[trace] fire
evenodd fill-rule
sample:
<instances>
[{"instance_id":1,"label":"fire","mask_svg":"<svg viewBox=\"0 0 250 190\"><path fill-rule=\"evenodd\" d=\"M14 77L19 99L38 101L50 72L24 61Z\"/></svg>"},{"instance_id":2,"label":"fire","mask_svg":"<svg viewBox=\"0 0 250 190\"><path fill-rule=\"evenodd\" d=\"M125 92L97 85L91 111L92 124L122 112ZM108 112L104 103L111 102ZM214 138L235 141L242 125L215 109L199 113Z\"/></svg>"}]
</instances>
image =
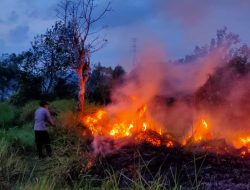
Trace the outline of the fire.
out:
<instances>
[{"instance_id":1,"label":"fire","mask_svg":"<svg viewBox=\"0 0 250 190\"><path fill-rule=\"evenodd\" d=\"M168 141L166 144L167 147L173 147L174 145L172 141Z\"/></svg>"},{"instance_id":2,"label":"fire","mask_svg":"<svg viewBox=\"0 0 250 190\"><path fill-rule=\"evenodd\" d=\"M143 131L146 131L147 129L147 125L144 121L143 123Z\"/></svg>"},{"instance_id":3,"label":"fire","mask_svg":"<svg viewBox=\"0 0 250 190\"><path fill-rule=\"evenodd\" d=\"M246 155L250 154L250 136L246 136L248 137L242 138L241 136L240 141L241 146L245 147L246 148L242 151L241 152L241 157L245 157Z\"/></svg>"},{"instance_id":4,"label":"fire","mask_svg":"<svg viewBox=\"0 0 250 190\"><path fill-rule=\"evenodd\" d=\"M240 140L244 145L248 145L249 144L250 146L250 137L245 137L247 138L240 138Z\"/></svg>"},{"instance_id":5,"label":"fire","mask_svg":"<svg viewBox=\"0 0 250 190\"><path fill-rule=\"evenodd\" d=\"M101 136L116 139L123 138L132 137L138 142L146 142L151 144L154 146L165 146L171 148L175 146L175 142L170 139L174 139L169 135L167 138L165 131L162 131L162 127L148 114L148 105L142 105L134 112L127 112L121 111L115 114L111 114L105 109L101 109L94 113L86 116L82 118L82 121L86 127L90 130L93 136ZM212 140L212 131L213 127L211 124L211 120L207 118L201 117L195 122L188 136L184 140L182 144L184 146L188 146L190 142L192 143L198 144L202 142ZM241 148L239 155L243 158L250 154L250 136L242 136L235 138L235 147ZM227 152L227 147L225 147L225 151ZM207 146L209 149L210 145ZM215 139L216 142L216 136Z\"/></svg>"},{"instance_id":6,"label":"fire","mask_svg":"<svg viewBox=\"0 0 250 190\"><path fill-rule=\"evenodd\" d=\"M183 140L182 145L185 146L186 146L188 142L192 142L197 143L204 140L208 140L212 138L211 132L208 123L205 119L201 119L197 121L193 128L192 129L189 133L189 134L186 139Z\"/></svg>"},{"instance_id":7,"label":"fire","mask_svg":"<svg viewBox=\"0 0 250 190\"><path fill-rule=\"evenodd\" d=\"M129 124L128 128L127 125L124 123L115 123L113 126L113 127L109 133L109 135L116 137L130 136L131 134L131 129L135 128L134 127L133 124Z\"/></svg>"},{"instance_id":8,"label":"fire","mask_svg":"<svg viewBox=\"0 0 250 190\"><path fill-rule=\"evenodd\" d=\"M99 110L95 113L93 115L89 115L85 117L84 117L83 121L86 125L89 128L93 135L96 135L100 133L101 131L102 126L100 125L99 121L103 119L105 116L106 118L107 113L106 111L101 109L102 110Z\"/></svg>"},{"instance_id":9,"label":"fire","mask_svg":"<svg viewBox=\"0 0 250 190\"><path fill-rule=\"evenodd\" d=\"M208 124L207 123L205 120L202 120L203 127L207 129L208 128Z\"/></svg>"},{"instance_id":10,"label":"fire","mask_svg":"<svg viewBox=\"0 0 250 190\"><path fill-rule=\"evenodd\" d=\"M247 152L245 151L241 151L240 155L243 159L247 154Z\"/></svg>"},{"instance_id":11,"label":"fire","mask_svg":"<svg viewBox=\"0 0 250 190\"><path fill-rule=\"evenodd\" d=\"M114 116L110 116L107 111L107 110L102 109L91 115L88 115L83 118L82 117L82 122L88 127L94 136L98 135L107 136L114 138L120 138L129 137L133 135L134 134L141 132L145 132L150 129L151 130L156 131L159 135L163 134L161 129L156 123L153 119L148 116L147 111L148 110L147 105L142 105L136 112L133 116L129 113L118 113ZM153 144L157 144L159 143L155 143Z\"/></svg>"},{"instance_id":12,"label":"fire","mask_svg":"<svg viewBox=\"0 0 250 190\"><path fill-rule=\"evenodd\" d=\"M193 137L194 141L198 142L197 141L207 140L211 139L211 134L210 129L208 125L208 122L206 120L202 119L201 118L201 122L200 120L196 125L195 132L194 130Z\"/></svg>"}]
</instances>

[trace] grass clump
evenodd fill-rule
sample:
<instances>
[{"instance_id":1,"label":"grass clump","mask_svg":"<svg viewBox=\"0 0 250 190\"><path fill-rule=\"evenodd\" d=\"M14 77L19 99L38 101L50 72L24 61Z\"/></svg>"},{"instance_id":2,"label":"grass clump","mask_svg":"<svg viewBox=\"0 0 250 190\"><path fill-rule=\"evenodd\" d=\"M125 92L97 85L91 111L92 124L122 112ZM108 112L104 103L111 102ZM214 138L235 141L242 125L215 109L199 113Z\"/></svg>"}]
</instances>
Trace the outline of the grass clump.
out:
<instances>
[{"instance_id":1,"label":"grass clump","mask_svg":"<svg viewBox=\"0 0 250 190\"><path fill-rule=\"evenodd\" d=\"M41 177L33 179L35 180L30 180L24 184L21 184L19 188L17 189L24 190L54 190L56 185L56 182L54 178L52 177L47 177L49 176L45 177L43 176Z\"/></svg>"},{"instance_id":2,"label":"grass clump","mask_svg":"<svg viewBox=\"0 0 250 190\"><path fill-rule=\"evenodd\" d=\"M33 130L33 126L30 122L30 124L27 124L22 127L18 127L10 128L7 130L0 130L0 137L5 137L6 140L11 143L11 145L15 147L20 150L20 149L29 152L34 150L35 146L35 142Z\"/></svg>"},{"instance_id":3,"label":"grass clump","mask_svg":"<svg viewBox=\"0 0 250 190\"><path fill-rule=\"evenodd\" d=\"M10 189L11 186L19 181L24 177L26 172L27 172L27 168L25 164L17 153L17 151L12 150L9 142L4 138L3 137L0 141L0 189Z\"/></svg>"},{"instance_id":4,"label":"grass clump","mask_svg":"<svg viewBox=\"0 0 250 190\"><path fill-rule=\"evenodd\" d=\"M32 122L34 118L34 114L35 110L39 107L39 102L38 100L35 100L31 101L24 105L21 109L20 113L19 122L21 124Z\"/></svg>"},{"instance_id":5,"label":"grass clump","mask_svg":"<svg viewBox=\"0 0 250 190\"><path fill-rule=\"evenodd\" d=\"M57 113L72 111L72 112L76 110L77 104L75 100L67 99L63 99L59 100L56 100L52 102L51 101L50 108L55 110Z\"/></svg>"},{"instance_id":6,"label":"grass clump","mask_svg":"<svg viewBox=\"0 0 250 190\"><path fill-rule=\"evenodd\" d=\"M0 127L5 128L10 126L10 123L11 125L13 121L15 116L15 113L12 107L6 102L0 102Z\"/></svg>"}]
</instances>

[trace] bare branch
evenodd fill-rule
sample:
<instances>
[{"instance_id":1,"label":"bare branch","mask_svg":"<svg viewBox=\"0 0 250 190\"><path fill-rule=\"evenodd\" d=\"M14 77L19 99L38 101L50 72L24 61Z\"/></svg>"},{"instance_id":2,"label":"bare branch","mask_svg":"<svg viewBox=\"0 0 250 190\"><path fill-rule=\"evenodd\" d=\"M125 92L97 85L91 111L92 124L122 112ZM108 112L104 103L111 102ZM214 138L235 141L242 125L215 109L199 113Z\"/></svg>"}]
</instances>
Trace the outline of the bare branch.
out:
<instances>
[{"instance_id":1,"label":"bare branch","mask_svg":"<svg viewBox=\"0 0 250 190\"><path fill-rule=\"evenodd\" d=\"M98 21L104 17L107 13L107 12L111 11L110 7L111 3L110 0L107 5L103 11L101 12L97 18L91 20L91 24L92 24Z\"/></svg>"},{"instance_id":2,"label":"bare branch","mask_svg":"<svg viewBox=\"0 0 250 190\"><path fill-rule=\"evenodd\" d=\"M109 1L102 11L98 15L96 12L97 5L95 0L63 0L63 2L59 4L57 11L57 15L63 22L65 26L65 33L66 37L64 41L66 47L72 48L69 59L72 63L71 64L72 69L79 71L83 65L85 58L90 65L90 54L97 51L102 48L107 44L107 40L101 39L100 35L94 36L99 32L104 29L104 27L99 30L99 29L92 31L94 23L95 23L104 17L110 9L110 3Z\"/></svg>"},{"instance_id":3,"label":"bare branch","mask_svg":"<svg viewBox=\"0 0 250 190\"><path fill-rule=\"evenodd\" d=\"M64 23L67 23L68 12L71 1L69 0L63 0L65 1L62 1L58 4L58 8L56 8L56 14L57 12L56 16L61 20L63 20Z\"/></svg>"},{"instance_id":4,"label":"bare branch","mask_svg":"<svg viewBox=\"0 0 250 190\"><path fill-rule=\"evenodd\" d=\"M108 28L108 26L104 26L98 30L93 31L89 33L89 35L93 35L99 33L103 30L107 28Z\"/></svg>"},{"instance_id":5,"label":"bare branch","mask_svg":"<svg viewBox=\"0 0 250 190\"><path fill-rule=\"evenodd\" d=\"M90 44L90 52L91 54L97 52L98 51L107 45L108 41L105 39L101 40L103 41L99 40L97 41L92 44Z\"/></svg>"}]
</instances>

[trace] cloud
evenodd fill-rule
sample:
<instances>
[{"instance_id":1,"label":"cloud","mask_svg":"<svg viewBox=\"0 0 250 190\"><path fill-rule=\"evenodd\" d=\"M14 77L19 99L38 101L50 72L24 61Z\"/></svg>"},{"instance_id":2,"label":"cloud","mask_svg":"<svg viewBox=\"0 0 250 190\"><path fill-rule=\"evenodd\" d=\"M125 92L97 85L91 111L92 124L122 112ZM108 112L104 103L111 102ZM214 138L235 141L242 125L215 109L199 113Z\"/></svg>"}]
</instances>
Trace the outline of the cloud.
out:
<instances>
[{"instance_id":1,"label":"cloud","mask_svg":"<svg viewBox=\"0 0 250 190\"><path fill-rule=\"evenodd\" d=\"M58 1L60 0L50 1L43 1L21 0L14 0L10 1L6 0L1 0L0 5L0 40L4 41L5 46L0 46L0 51L8 52L14 52L16 53L27 50L30 46L30 41L32 41L35 36L44 33L48 27L51 27L55 20L56 15L54 10Z\"/></svg>"},{"instance_id":2,"label":"cloud","mask_svg":"<svg viewBox=\"0 0 250 190\"><path fill-rule=\"evenodd\" d=\"M6 45L4 41L0 39L0 54L5 53L4 51L6 50Z\"/></svg>"},{"instance_id":3,"label":"cloud","mask_svg":"<svg viewBox=\"0 0 250 190\"><path fill-rule=\"evenodd\" d=\"M27 25L19 25L17 26L13 29L9 31L9 36L8 36L10 41L16 43L21 43L26 41L29 37L29 26Z\"/></svg>"},{"instance_id":4,"label":"cloud","mask_svg":"<svg viewBox=\"0 0 250 190\"><path fill-rule=\"evenodd\" d=\"M130 25L135 23L142 22L152 17L151 3L149 0L139 1L129 0L123 1L119 1L115 0L117 1L112 1L111 6L112 11L108 13L106 17L104 18L103 22L108 24L109 27L117 27L126 25Z\"/></svg>"},{"instance_id":5,"label":"cloud","mask_svg":"<svg viewBox=\"0 0 250 190\"><path fill-rule=\"evenodd\" d=\"M12 22L10 23L17 22L19 18L19 17L16 11L12 11L9 16L8 18L8 22Z\"/></svg>"}]
</instances>

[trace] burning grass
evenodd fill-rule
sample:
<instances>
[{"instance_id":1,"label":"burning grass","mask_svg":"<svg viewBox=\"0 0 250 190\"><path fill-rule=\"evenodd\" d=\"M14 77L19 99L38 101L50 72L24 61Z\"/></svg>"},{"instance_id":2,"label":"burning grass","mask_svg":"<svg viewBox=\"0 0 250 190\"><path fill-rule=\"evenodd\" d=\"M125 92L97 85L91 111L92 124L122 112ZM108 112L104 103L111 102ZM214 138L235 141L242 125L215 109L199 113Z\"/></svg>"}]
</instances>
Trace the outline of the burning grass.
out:
<instances>
[{"instance_id":1,"label":"burning grass","mask_svg":"<svg viewBox=\"0 0 250 190\"><path fill-rule=\"evenodd\" d=\"M218 154L236 154L242 157L246 157L250 155L250 141L249 137L243 138L235 138L234 142L238 142L236 147L227 143L225 139L214 137L213 132L212 122L208 119L203 118L199 119L193 124L191 129L184 137L181 141L177 140L174 135L170 135L166 127L164 127L153 119L148 112L148 106L143 105L133 113L119 112L113 115L103 108L89 115L84 116L81 121L91 132L95 140L93 144L96 153L106 154L105 153L108 149L112 149L116 150L129 143L148 143L156 147L165 146L169 148L176 147L182 147L191 151L207 152L207 151ZM111 148L109 144L112 144Z\"/></svg>"}]
</instances>

